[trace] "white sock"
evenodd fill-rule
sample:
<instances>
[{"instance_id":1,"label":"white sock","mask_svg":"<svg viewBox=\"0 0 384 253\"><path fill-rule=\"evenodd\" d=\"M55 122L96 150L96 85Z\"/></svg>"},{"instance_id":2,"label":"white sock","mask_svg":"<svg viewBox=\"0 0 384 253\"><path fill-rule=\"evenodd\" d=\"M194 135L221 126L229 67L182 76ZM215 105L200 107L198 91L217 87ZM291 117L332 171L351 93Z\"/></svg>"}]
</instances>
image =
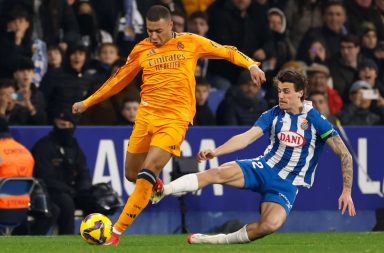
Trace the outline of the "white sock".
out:
<instances>
[{"instance_id":1,"label":"white sock","mask_svg":"<svg viewBox=\"0 0 384 253\"><path fill-rule=\"evenodd\" d=\"M192 243L195 244L229 244L242 243L246 243L250 242L250 241L248 237L246 229L246 225L237 231L229 234L225 234L209 235L198 234L195 236L192 235Z\"/></svg>"},{"instance_id":2,"label":"white sock","mask_svg":"<svg viewBox=\"0 0 384 253\"><path fill-rule=\"evenodd\" d=\"M186 192L190 192L197 191L198 189L198 180L197 175L193 173L194 174L188 174L177 179L173 181L168 184L164 185L164 195L168 195L177 193Z\"/></svg>"},{"instance_id":3,"label":"white sock","mask_svg":"<svg viewBox=\"0 0 384 253\"><path fill-rule=\"evenodd\" d=\"M113 233L120 235L123 233L121 232L114 227L112 229Z\"/></svg>"}]
</instances>

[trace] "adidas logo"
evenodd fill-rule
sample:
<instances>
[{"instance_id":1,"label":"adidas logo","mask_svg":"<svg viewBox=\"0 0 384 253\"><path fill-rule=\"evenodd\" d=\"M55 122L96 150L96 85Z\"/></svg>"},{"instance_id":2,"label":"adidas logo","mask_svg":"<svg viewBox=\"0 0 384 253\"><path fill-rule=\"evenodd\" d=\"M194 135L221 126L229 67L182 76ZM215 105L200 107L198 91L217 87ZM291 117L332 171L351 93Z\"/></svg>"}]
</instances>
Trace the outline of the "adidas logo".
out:
<instances>
[{"instance_id":1,"label":"adidas logo","mask_svg":"<svg viewBox=\"0 0 384 253\"><path fill-rule=\"evenodd\" d=\"M147 56L150 56L156 54L156 52L153 48L148 52Z\"/></svg>"},{"instance_id":2,"label":"adidas logo","mask_svg":"<svg viewBox=\"0 0 384 253\"><path fill-rule=\"evenodd\" d=\"M167 148L170 148L172 150L176 150L176 145L172 145Z\"/></svg>"}]
</instances>

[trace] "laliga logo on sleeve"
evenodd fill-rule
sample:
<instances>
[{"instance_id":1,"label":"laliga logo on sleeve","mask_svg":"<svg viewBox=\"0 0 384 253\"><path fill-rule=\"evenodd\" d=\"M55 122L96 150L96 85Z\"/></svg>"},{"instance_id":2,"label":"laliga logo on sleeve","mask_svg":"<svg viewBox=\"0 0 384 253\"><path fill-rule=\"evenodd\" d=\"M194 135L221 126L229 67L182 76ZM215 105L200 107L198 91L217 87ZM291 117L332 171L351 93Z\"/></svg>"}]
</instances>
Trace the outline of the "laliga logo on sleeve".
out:
<instances>
[{"instance_id":1,"label":"laliga logo on sleeve","mask_svg":"<svg viewBox=\"0 0 384 253\"><path fill-rule=\"evenodd\" d=\"M301 135L295 132L287 131L283 132L281 132L277 134L279 141L284 144L287 146L292 147L302 147L306 142L305 138Z\"/></svg>"}]
</instances>

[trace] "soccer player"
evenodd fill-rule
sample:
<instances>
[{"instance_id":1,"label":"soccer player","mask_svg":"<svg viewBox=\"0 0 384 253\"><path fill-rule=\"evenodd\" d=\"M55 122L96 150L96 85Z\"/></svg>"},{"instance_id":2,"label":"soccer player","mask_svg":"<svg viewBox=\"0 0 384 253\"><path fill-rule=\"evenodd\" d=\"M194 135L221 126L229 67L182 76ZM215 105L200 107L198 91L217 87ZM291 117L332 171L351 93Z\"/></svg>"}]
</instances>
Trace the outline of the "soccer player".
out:
<instances>
[{"instance_id":1,"label":"soccer player","mask_svg":"<svg viewBox=\"0 0 384 253\"><path fill-rule=\"evenodd\" d=\"M186 33L178 34L172 31L172 24L170 12L164 7L156 5L150 8L146 17L146 23L148 38L137 44L131 52L125 65L106 81L99 90L86 99L73 105L73 113L81 113L91 106L96 104L121 91L142 70L143 83L141 87L141 102L137 115L134 129L130 138L125 165L125 173L127 180L136 181L135 190L129 198L118 220L114 225L112 238L108 244L118 245L119 237L133 222L149 202L153 187L157 189L156 179L163 168L173 155L180 156L180 146L184 138L189 124L193 120L195 112L195 79L194 75L197 60L201 57L227 60L243 68L248 68L255 84L259 86L265 79L264 72L258 67L259 63L252 60L233 47L223 46L201 36Z\"/></svg>"},{"instance_id":2,"label":"soccer player","mask_svg":"<svg viewBox=\"0 0 384 253\"><path fill-rule=\"evenodd\" d=\"M188 236L188 242L192 244L220 244L245 243L259 239L276 231L282 226L290 212L298 192L298 186L311 187L313 183L315 171L319 156L326 142L340 158L342 167L343 189L337 204L343 215L348 208L349 216L356 216L355 209L351 195L353 172L351 155L340 137L329 122L315 109L309 101L304 101L307 80L301 73L290 70L282 70L274 79L278 92L278 105L262 114L251 129L230 139L222 145L213 150L201 150L197 156L198 161L206 160L242 149L257 140L265 133L270 133L270 143L263 155L256 158L232 161L206 171L181 177L164 186L163 190L152 198L152 203L157 203L163 197L170 194L182 192L192 192L211 184L222 184L234 187L256 191L261 194L261 216L258 222L246 225L235 233L213 235L195 234Z\"/></svg>"}]
</instances>

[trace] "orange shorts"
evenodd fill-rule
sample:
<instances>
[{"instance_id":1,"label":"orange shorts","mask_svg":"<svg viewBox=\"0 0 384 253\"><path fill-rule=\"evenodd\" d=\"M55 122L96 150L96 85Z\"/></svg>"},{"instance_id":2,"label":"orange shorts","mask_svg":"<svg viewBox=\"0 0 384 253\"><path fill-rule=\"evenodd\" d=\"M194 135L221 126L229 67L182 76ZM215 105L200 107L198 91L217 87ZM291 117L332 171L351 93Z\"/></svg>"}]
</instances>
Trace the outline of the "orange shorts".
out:
<instances>
[{"instance_id":1,"label":"orange shorts","mask_svg":"<svg viewBox=\"0 0 384 253\"><path fill-rule=\"evenodd\" d=\"M188 128L189 122L172 119L167 119L156 116L142 111L137 115L132 133L129 140L128 148L128 152L133 153L145 153L149 151L150 146L156 146L176 156L180 156L180 147L185 137L186 132Z\"/></svg>"}]
</instances>

